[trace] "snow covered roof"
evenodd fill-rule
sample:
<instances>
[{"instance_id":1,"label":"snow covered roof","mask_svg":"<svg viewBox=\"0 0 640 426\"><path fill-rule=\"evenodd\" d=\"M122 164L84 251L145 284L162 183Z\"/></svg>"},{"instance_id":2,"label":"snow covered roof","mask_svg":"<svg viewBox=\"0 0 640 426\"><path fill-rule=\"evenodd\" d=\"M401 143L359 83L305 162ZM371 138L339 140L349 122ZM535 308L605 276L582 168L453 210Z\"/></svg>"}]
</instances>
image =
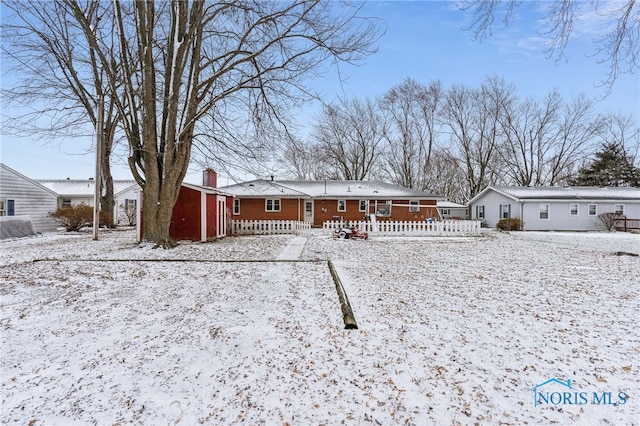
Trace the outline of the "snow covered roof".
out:
<instances>
[{"instance_id":1,"label":"snow covered roof","mask_svg":"<svg viewBox=\"0 0 640 426\"><path fill-rule=\"evenodd\" d=\"M444 208L451 209L456 208L461 209L465 209L468 207L467 206L460 204L448 201L438 201L437 204L437 208Z\"/></svg>"},{"instance_id":2,"label":"snow covered roof","mask_svg":"<svg viewBox=\"0 0 640 426\"><path fill-rule=\"evenodd\" d=\"M321 199L326 198L359 198L374 199L401 198L440 199L443 198L433 193L407 188L379 181L330 180L312 181L289 180L275 181L258 179L220 188L220 189L239 197L257 196L262 197L300 197Z\"/></svg>"},{"instance_id":3,"label":"snow covered roof","mask_svg":"<svg viewBox=\"0 0 640 426\"><path fill-rule=\"evenodd\" d=\"M75 179L63 179L61 180L37 180L37 182L61 196L68 196L72 197L76 196L93 196L95 190L93 179L83 179L79 180ZM133 186L137 186L136 180L113 180L114 189L114 193L117 194L129 189Z\"/></svg>"},{"instance_id":4,"label":"snow covered roof","mask_svg":"<svg viewBox=\"0 0 640 426\"><path fill-rule=\"evenodd\" d=\"M500 186L488 186L468 203L474 202L488 191L493 190L515 200L609 200L640 201L640 188L626 187L588 187L584 186L568 187L542 187Z\"/></svg>"},{"instance_id":5,"label":"snow covered roof","mask_svg":"<svg viewBox=\"0 0 640 426\"><path fill-rule=\"evenodd\" d=\"M185 182L183 182L181 186L186 187L197 191L204 192L208 194L215 194L220 195L231 196L232 194L224 192L222 190L208 186L203 186Z\"/></svg>"}]
</instances>

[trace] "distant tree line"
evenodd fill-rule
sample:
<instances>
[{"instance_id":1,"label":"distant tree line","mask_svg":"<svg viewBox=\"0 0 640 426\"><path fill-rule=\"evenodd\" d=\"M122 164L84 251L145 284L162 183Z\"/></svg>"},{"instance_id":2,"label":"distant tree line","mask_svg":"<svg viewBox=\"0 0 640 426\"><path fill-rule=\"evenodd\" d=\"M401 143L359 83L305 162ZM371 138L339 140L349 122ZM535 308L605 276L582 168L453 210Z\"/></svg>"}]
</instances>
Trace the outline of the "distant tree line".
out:
<instances>
[{"instance_id":1,"label":"distant tree line","mask_svg":"<svg viewBox=\"0 0 640 426\"><path fill-rule=\"evenodd\" d=\"M499 184L530 186L571 184L634 185L638 182L623 176L635 176L631 171L614 181L589 181L582 178L595 152L616 149L615 163L625 162L632 170L638 159L640 132L631 117L595 112L596 102L582 95L566 101L555 89L539 99L519 96L514 85L497 76L488 77L477 89L460 84L445 89L438 80L425 85L409 78L374 99L360 98L343 99L324 107L314 120L313 130L306 141L292 139L287 145L285 157L289 172L299 179L380 179L412 188L432 191L456 201L466 202L488 185Z\"/></svg>"}]
</instances>

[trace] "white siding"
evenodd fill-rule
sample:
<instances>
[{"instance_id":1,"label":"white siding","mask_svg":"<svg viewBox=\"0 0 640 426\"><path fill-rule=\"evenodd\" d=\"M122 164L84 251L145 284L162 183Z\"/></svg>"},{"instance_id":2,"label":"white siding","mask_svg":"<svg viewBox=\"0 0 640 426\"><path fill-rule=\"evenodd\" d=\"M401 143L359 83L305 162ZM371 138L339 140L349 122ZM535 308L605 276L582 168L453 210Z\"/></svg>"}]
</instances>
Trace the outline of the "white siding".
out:
<instances>
[{"instance_id":1,"label":"white siding","mask_svg":"<svg viewBox=\"0 0 640 426\"><path fill-rule=\"evenodd\" d=\"M500 205L511 204L511 218L521 218L520 205L519 203L510 198L493 191L487 191L483 196L470 205L470 215L473 220L483 220L476 217L476 206L484 206L485 214L484 224L488 227L494 228L500 219Z\"/></svg>"},{"instance_id":2,"label":"white siding","mask_svg":"<svg viewBox=\"0 0 640 426\"><path fill-rule=\"evenodd\" d=\"M592 192L585 188L578 188L582 192L580 198L575 198L572 193L567 199L550 198L524 199L515 200L495 190L491 187L476 198L469 205L471 218L476 219L476 206L484 206L485 212L484 224L489 227L495 227L500 218L500 205L511 204L511 217L523 219L523 230L554 231L599 231L607 229L598 217L599 214L613 212L615 211L615 205L624 205L624 215L630 219L640 219L640 198L636 198L633 193L626 199L616 199L596 198L603 195L614 196L619 196L621 191L609 188L595 188ZM548 205L548 219L540 219L540 205ZM519 191L528 196L531 188L516 188L509 188L505 191ZM595 215L589 215L589 207L592 203L598 207ZM571 205L578 205L578 215L571 215ZM552 188L551 195L558 195L552 191L564 190L562 188ZM537 189L543 197L546 193L541 189ZM589 194L593 194L594 199L589 199Z\"/></svg>"},{"instance_id":3,"label":"white siding","mask_svg":"<svg viewBox=\"0 0 640 426\"><path fill-rule=\"evenodd\" d=\"M593 230L607 230L597 216L588 216L588 206L589 202L577 201L572 201L528 201L524 203L523 212L524 210L524 230L576 231ZM539 219L539 204L549 204L549 220ZM578 215L573 217L570 213L570 204L578 204ZM595 202L598 206L598 214L605 212L604 208L610 204Z\"/></svg>"},{"instance_id":4,"label":"white siding","mask_svg":"<svg viewBox=\"0 0 640 426\"><path fill-rule=\"evenodd\" d=\"M129 225L129 219L125 213L124 207L127 200L134 200L138 203L138 193L140 189L137 184L133 186L116 194L116 203L114 209L115 210L114 215L115 221L117 225L122 225L126 226ZM133 216L135 217L135 211Z\"/></svg>"},{"instance_id":5,"label":"white siding","mask_svg":"<svg viewBox=\"0 0 640 426\"><path fill-rule=\"evenodd\" d=\"M38 232L56 231L56 224L54 220L48 216L48 213L55 211L57 207L57 199L56 195L42 186L8 167L0 163L0 199L4 201L11 199L15 200L15 215L27 215L31 217L32 222Z\"/></svg>"}]
</instances>

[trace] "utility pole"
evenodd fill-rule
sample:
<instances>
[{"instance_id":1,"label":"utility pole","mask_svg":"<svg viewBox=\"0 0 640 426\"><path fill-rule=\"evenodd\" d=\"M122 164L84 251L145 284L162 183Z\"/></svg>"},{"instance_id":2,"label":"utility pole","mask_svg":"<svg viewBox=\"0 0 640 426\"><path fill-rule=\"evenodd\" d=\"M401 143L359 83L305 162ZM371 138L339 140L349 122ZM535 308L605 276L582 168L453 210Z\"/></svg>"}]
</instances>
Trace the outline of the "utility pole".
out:
<instances>
[{"instance_id":1,"label":"utility pole","mask_svg":"<svg viewBox=\"0 0 640 426\"><path fill-rule=\"evenodd\" d=\"M104 101L102 92L98 97L96 128L96 169L94 183L94 199L93 222L93 240L98 240L100 210L101 186L101 163L103 134L103 105Z\"/></svg>"}]
</instances>

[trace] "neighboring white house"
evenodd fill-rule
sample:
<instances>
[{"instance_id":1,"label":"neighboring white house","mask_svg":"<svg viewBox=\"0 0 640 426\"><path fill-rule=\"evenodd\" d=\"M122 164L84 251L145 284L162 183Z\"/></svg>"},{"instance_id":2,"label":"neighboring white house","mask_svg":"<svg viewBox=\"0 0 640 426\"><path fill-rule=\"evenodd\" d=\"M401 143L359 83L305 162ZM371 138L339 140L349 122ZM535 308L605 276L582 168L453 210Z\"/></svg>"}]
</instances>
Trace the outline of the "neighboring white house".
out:
<instances>
[{"instance_id":1,"label":"neighboring white house","mask_svg":"<svg viewBox=\"0 0 640 426\"><path fill-rule=\"evenodd\" d=\"M468 219L468 211L467 206L460 204L448 201L437 201L437 207L439 214L442 219Z\"/></svg>"},{"instance_id":2,"label":"neighboring white house","mask_svg":"<svg viewBox=\"0 0 640 426\"><path fill-rule=\"evenodd\" d=\"M57 194L48 188L10 168L4 164L0 163L0 216L29 216L37 232L55 231L57 226L55 221L48 214L56 210L57 204Z\"/></svg>"},{"instance_id":3,"label":"neighboring white house","mask_svg":"<svg viewBox=\"0 0 640 426\"><path fill-rule=\"evenodd\" d=\"M640 219L640 189L627 187L528 187L506 186L489 186L482 191L468 202L472 219L481 221L489 227L495 227L499 220L505 218L520 218L523 222L523 230L547 230L580 231L605 230L605 226L598 217L601 213L615 212L623 215L630 219Z\"/></svg>"},{"instance_id":4,"label":"neighboring white house","mask_svg":"<svg viewBox=\"0 0 640 426\"><path fill-rule=\"evenodd\" d=\"M38 180L38 182L58 195L57 207L61 207L75 205L82 203L93 206L95 186L94 178L82 180L73 179L51 180ZM135 213L138 196L139 187L134 180L113 180L115 200L116 201L113 214L114 222L120 225L129 225L129 220L124 210L128 208Z\"/></svg>"}]
</instances>

